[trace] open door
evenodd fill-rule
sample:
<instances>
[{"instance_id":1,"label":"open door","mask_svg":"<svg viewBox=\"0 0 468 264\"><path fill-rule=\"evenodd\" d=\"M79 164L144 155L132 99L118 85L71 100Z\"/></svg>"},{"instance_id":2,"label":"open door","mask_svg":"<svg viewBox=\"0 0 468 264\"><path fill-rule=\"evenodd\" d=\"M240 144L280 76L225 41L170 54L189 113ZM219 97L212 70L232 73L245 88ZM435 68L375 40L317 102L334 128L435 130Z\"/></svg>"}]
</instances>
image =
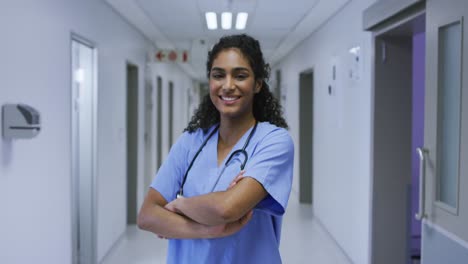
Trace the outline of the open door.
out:
<instances>
[{"instance_id":1,"label":"open door","mask_svg":"<svg viewBox=\"0 0 468 264\"><path fill-rule=\"evenodd\" d=\"M426 60L425 134L424 145L419 150L422 164L421 175L423 192L421 192L420 209L417 217L423 219L422 238L422 263L426 264L445 263L468 263L468 78L468 29L466 22L468 15L468 4L466 0L428 0L426 4Z\"/></svg>"},{"instance_id":2,"label":"open door","mask_svg":"<svg viewBox=\"0 0 468 264\"><path fill-rule=\"evenodd\" d=\"M422 125L424 110L424 80L425 58L424 50L425 38L425 10L423 4L414 6L408 10L406 5L397 8L388 6L388 2L378 2L378 7L370 10L403 10L394 14L374 14L370 17L381 17L392 16L392 19L379 22L370 29L373 33L373 79L372 154L372 188L371 263L387 264L400 263L412 264L420 263L421 235L421 222L413 218L417 209L419 185L418 168L419 163L415 147L423 143L424 131Z\"/></svg>"},{"instance_id":3,"label":"open door","mask_svg":"<svg viewBox=\"0 0 468 264\"><path fill-rule=\"evenodd\" d=\"M97 50L92 43L76 35L72 35L71 46L72 73L71 110L72 144L72 239L73 264L79 264L86 263L93 264L97 263L97 199L96 186L97 164Z\"/></svg>"}]
</instances>

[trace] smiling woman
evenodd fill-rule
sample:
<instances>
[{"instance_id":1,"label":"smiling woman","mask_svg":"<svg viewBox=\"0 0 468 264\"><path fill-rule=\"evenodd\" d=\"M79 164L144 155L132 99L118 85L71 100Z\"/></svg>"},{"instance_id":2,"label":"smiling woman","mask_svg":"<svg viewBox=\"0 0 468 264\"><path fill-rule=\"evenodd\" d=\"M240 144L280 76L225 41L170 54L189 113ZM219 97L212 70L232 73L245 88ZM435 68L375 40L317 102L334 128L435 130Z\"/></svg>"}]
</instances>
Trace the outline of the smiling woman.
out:
<instances>
[{"instance_id":1,"label":"smiling woman","mask_svg":"<svg viewBox=\"0 0 468 264\"><path fill-rule=\"evenodd\" d=\"M207 75L210 81L210 91L211 89L211 84L220 76L212 75L217 73L213 65L214 61L222 51L235 50L240 54L247 63L248 67L246 68L251 76L255 81L261 83L261 88L259 92L254 95L253 104L253 114L256 120L261 122L265 121L269 122L279 127L287 128L288 126L282 115L282 108L278 101L272 94L266 81L268 80L270 71L269 65L265 63L263 55L258 41L246 35L234 35L224 37L217 43L209 53L206 66L207 70ZM200 106L185 130L193 133L197 128L207 129L220 121L220 114L211 100L210 95L206 95L203 100Z\"/></svg>"},{"instance_id":2,"label":"smiling woman","mask_svg":"<svg viewBox=\"0 0 468 264\"><path fill-rule=\"evenodd\" d=\"M207 70L210 91L201 104L182 135L172 148L167 159L158 171L140 211L138 222L139 227L154 233L163 238L170 238L167 263L281 263L279 247L282 217L287 206L292 182L294 147L278 102L272 95L266 82L269 75L269 67L264 61L259 42L246 34L222 37L208 54Z\"/></svg>"},{"instance_id":3,"label":"smiling woman","mask_svg":"<svg viewBox=\"0 0 468 264\"><path fill-rule=\"evenodd\" d=\"M253 72L248 62L244 57L239 49L235 48L232 48L221 51L213 62L209 83L210 89L210 96L211 100L220 114L220 118L225 122L229 122L229 119L244 119L249 126L253 125L249 121L254 120L252 111L253 105L253 98L260 90L261 86L261 82L255 80Z\"/></svg>"}]
</instances>

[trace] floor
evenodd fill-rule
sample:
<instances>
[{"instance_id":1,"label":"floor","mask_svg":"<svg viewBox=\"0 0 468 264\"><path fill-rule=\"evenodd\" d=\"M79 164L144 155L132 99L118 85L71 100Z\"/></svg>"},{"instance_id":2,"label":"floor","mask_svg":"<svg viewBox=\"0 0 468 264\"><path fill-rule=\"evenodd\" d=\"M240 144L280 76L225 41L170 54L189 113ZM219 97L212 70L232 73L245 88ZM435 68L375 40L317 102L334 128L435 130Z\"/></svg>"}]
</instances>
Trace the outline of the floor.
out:
<instances>
[{"instance_id":1,"label":"floor","mask_svg":"<svg viewBox=\"0 0 468 264\"><path fill-rule=\"evenodd\" d=\"M283 222L282 234L280 250L282 257L283 263L288 264L314 263L327 264L347 264L351 263L328 234L314 218L312 214L312 208L308 205L299 204L295 193L292 194ZM122 238L105 258L101 264L161 264L165 263L165 257L167 246L167 241L159 239L153 234L139 230L136 226L129 226L126 232Z\"/></svg>"}]
</instances>

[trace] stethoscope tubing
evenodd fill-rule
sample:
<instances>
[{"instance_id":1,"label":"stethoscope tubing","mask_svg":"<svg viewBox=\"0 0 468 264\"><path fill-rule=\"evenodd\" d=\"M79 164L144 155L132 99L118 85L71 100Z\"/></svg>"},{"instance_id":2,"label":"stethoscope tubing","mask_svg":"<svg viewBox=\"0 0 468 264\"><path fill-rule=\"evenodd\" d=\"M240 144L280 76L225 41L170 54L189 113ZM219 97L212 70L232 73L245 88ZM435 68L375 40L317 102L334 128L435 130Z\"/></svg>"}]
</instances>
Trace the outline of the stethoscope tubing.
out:
<instances>
[{"instance_id":1,"label":"stethoscope tubing","mask_svg":"<svg viewBox=\"0 0 468 264\"><path fill-rule=\"evenodd\" d=\"M183 188L187 179L188 175L188 174L194 163L196 159L207 143L210 138L214 135L219 128L219 124L209 135L202 144L191 161L184 175L177 197L179 197L183 196ZM258 124L257 120L245 143L242 149L235 150L229 157L224 165L227 166L234 156L240 153L241 154L245 157L243 162L241 164L241 170L243 170L248 160L248 154L246 150L247 147L250 142L251 139L256 130Z\"/></svg>"},{"instance_id":2,"label":"stethoscope tubing","mask_svg":"<svg viewBox=\"0 0 468 264\"><path fill-rule=\"evenodd\" d=\"M207 143L210 138L214 135L219 128L219 124L209 135L202 144L197 151L184 175L178 195L182 196L183 194L183 186L184 186L187 179L188 174L196 159L204 147Z\"/></svg>"}]
</instances>

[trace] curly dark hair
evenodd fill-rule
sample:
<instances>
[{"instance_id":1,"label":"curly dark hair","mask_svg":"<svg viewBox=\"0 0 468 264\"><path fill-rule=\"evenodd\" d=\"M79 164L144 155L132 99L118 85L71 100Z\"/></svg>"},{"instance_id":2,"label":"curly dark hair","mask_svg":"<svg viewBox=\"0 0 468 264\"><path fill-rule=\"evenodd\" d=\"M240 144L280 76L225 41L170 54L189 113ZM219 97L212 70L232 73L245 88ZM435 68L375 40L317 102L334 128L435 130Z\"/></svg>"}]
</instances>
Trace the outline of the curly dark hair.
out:
<instances>
[{"instance_id":1,"label":"curly dark hair","mask_svg":"<svg viewBox=\"0 0 468 264\"><path fill-rule=\"evenodd\" d=\"M226 36L222 37L216 45L208 52L207 69L207 75L209 79L212 66L214 60L221 51L232 48L236 48L240 50L243 55L247 58L254 73L255 80L262 81L261 91L254 95L253 108L253 114L256 120L260 122L266 121L279 127L288 128L288 125L282 115L282 108L279 102L272 94L267 83L270 72L270 66L265 63L259 42L255 39L245 34ZM212 102L209 93L203 99L188 125L183 131L193 132L201 127L205 131L215 124L220 122L220 114Z\"/></svg>"}]
</instances>

